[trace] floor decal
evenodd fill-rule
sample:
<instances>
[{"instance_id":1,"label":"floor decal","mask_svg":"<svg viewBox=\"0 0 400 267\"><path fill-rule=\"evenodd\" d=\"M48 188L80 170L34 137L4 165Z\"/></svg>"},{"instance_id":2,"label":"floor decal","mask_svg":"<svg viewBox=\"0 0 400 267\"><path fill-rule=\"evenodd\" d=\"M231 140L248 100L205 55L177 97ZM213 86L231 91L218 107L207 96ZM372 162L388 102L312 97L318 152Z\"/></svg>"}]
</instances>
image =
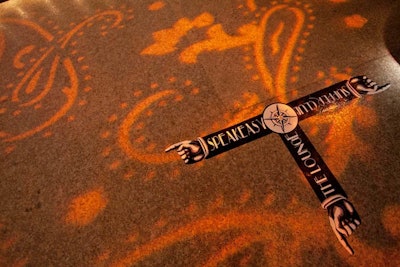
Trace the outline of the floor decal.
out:
<instances>
[{"instance_id":1,"label":"floor decal","mask_svg":"<svg viewBox=\"0 0 400 267\"><path fill-rule=\"evenodd\" d=\"M176 150L186 164L195 163L214 156L274 132L279 134L320 201L323 208L328 210L330 224L339 241L351 255L355 253L346 239L362 222L352 203L347 200L347 195L298 124L298 122L307 118L333 109L363 95L371 95L382 92L389 88L389 84L378 86L377 83L364 76L358 76L331 86L291 102L286 105L279 103L272 104L266 107L262 115L257 116L238 124L195 140L179 142L168 147L165 151Z\"/></svg>"}]
</instances>

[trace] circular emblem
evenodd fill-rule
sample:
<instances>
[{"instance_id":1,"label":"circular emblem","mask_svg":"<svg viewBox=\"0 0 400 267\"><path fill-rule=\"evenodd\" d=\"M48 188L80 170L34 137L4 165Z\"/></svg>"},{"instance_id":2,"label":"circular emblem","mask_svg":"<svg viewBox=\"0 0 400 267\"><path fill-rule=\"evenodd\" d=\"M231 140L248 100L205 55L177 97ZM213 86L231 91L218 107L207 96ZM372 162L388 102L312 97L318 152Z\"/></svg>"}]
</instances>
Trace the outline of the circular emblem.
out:
<instances>
[{"instance_id":1,"label":"circular emblem","mask_svg":"<svg viewBox=\"0 0 400 267\"><path fill-rule=\"evenodd\" d=\"M277 133L282 134L288 133L295 129L298 123L298 118L296 113L290 106L280 103L275 103L266 107L263 113L263 119L266 126L272 131Z\"/></svg>"}]
</instances>

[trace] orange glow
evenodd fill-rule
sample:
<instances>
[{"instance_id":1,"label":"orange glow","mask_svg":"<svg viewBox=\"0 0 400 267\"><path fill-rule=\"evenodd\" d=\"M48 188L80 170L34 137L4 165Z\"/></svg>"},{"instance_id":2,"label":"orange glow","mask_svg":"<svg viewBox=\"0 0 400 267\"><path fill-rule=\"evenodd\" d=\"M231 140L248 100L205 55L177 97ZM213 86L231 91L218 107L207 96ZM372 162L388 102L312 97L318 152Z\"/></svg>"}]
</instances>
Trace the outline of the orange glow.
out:
<instances>
[{"instance_id":1,"label":"orange glow","mask_svg":"<svg viewBox=\"0 0 400 267\"><path fill-rule=\"evenodd\" d=\"M72 65L72 62L67 58L63 63L63 64L69 75L71 80L71 84L70 88L65 88L62 90L65 95L67 100L63 107L61 107L59 111L48 120L42 124L33 129L29 130L24 133L5 139L6 142L17 141L15 140L20 140L33 135L39 132L53 124L66 114L73 104L77 96L78 85L78 81L75 70Z\"/></svg>"},{"instance_id":2,"label":"orange glow","mask_svg":"<svg viewBox=\"0 0 400 267\"><path fill-rule=\"evenodd\" d=\"M372 262L380 266L390 262L397 266L400 262L397 251L389 248L384 251L368 245L354 237L349 238L352 246L357 248L357 257L349 257L332 234L330 229L321 230L321 225L325 225L325 217L320 213L303 205L301 201L294 200L286 211L275 212L266 210L257 212L244 212L232 211L224 213L208 213L202 217L194 220L187 224L171 230L142 244L138 244L134 249L126 253L125 256L114 262L111 266L132 266L151 256L182 242L189 242L194 239L211 233L221 235L227 234L231 236L230 241L224 244L215 244L219 249L210 254L200 266L217 266L224 263L227 259L257 243L265 244L264 257L268 265L275 266L287 265L294 266L300 266L306 264L301 256L304 251L311 251L315 249L329 249L336 248L338 257L348 264L355 265L367 265ZM399 238L399 223L396 215L399 211L399 206L393 206L385 209L383 224L395 238ZM196 205L192 203L189 207L188 216L192 216L192 212L199 213ZM159 228L165 226L165 218L156 223L155 228ZM138 236L134 233L133 241L138 243ZM214 203L218 203L223 200L219 197ZM286 240L289 234L290 241Z\"/></svg>"},{"instance_id":3,"label":"orange glow","mask_svg":"<svg viewBox=\"0 0 400 267\"><path fill-rule=\"evenodd\" d=\"M183 36L185 36L188 32L194 28L201 28L212 24L214 20L213 16L208 13L203 13L191 21L187 18L180 19L175 23L173 27L153 33L153 37L156 42L141 52L142 55L163 55L172 52L176 50L176 46Z\"/></svg>"},{"instance_id":4,"label":"orange glow","mask_svg":"<svg viewBox=\"0 0 400 267\"><path fill-rule=\"evenodd\" d=\"M97 257L97 262L96 262L97 264L106 260L109 259L110 255L110 251L108 250L104 252Z\"/></svg>"},{"instance_id":5,"label":"orange glow","mask_svg":"<svg viewBox=\"0 0 400 267\"><path fill-rule=\"evenodd\" d=\"M24 67L25 65L26 64L22 62L22 58L26 55L32 52L32 49L33 51L35 47L34 45L30 45L20 50L16 55L14 59L14 64L13 64L15 68L20 69Z\"/></svg>"},{"instance_id":6,"label":"orange glow","mask_svg":"<svg viewBox=\"0 0 400 267\"><path fill-rule=\"evenodd\" d=\"M47 57L53 52L54 48L50 48L52 49L48 49L44 55L34 64L24 76L21 81L13 92L12 101L14 102L18 102L20 101L19 96L19 94L22 88L35 72L40 66ZM17 63L18 65L18 62L14 62Z\"/></svg>"},{"instance_id":7,"label":"orange glow","mask_svg":"<svg viewBox=\"0 0 400 267\"><path fill-rule=\"evenodd\" d=\"M2 132L6 133L3 140L5 142L11 142L21 140L36 134L46 129L58 121L67 114L74 104L77 98L80 82L74 65L72 61L68 56L60 55L54 55L59 48L64 49L74 35L82 33L81 29L86 26L90 25L94 20L103 19L113 16L115 19L110 27L112 28L117 26L121 23L123 16L121 12L117 11L106 11L90 17L74 27L56 42L54 42L55 37L48 31L34 22L22 19L4 18L0 19L0 23L5 24L13 24L29 28L43 38L51 46L39 48L39 52L43 53L40 58L29 58L36 48L35 44L26 46L16 53L13 60L13 66L17 69L22 69L16 77L22 77L13 90L11 98L11 103L20 107L25 107L34 106L37 111L40 108L44 99L54 87L54 81L61 65L66 72L69 78L70 85L63 88L59 89L65 96L66 100L64 104L56 110L54 114L48 115L49 117L30 129L25 129L18 133L8 133L2 129ZM0 58L5 48L4 33L0 33ZM55 57L50 61L47 78L45 64L52 55ZM24 114L20 108L12 112L15 117ZM43 83L43 79L48 79L44 81L44 86L39 93L37 86ZM15 84L8 84L7 88L13 88ZM86 75L84 79L85 81L89 80L90 75ZM30 99L22 101L22 93L24 97ZM82 67L86 70L90 67L86 65ZM78 61L85 59L81 56ZM28 63L34 63L31 67ZM23 70L28 66L28 70ZM7 109L3 109L5 114ZM76 50L71 52L74 54Z\"/></svg>"},{"instance_id":8,"label":"orange glow","mask_svg":"<svg viewBox=\"0 0 400 267\"><path fill-rule=\"evenodd\" d=\"M108 200L105 198L104 191L101 187L93 190L79 196L75 198L71 201L69 205L68 212L65 218L65 223L76 226L84 226L94 221L97 217L104 209L107 205Z\"/></svg>"},{"instance_id":9,"label":"orange glow","mask_svg":"<svg viewBox=\"0 0 400 267\"><path fill-rule=\"evenodd\" d=\"M285 95L286 89L286 84L288 67L293 55L293 52L300 36L301 31L303 27L305 16L303 11L297 8L288 8L284 5L278 5L266 12L260 23L260 29L262 33L255 44L255 56L258 68L263 78L264 84L267 90L271 93L278 96L279 101L286 102L287 100ZM293 26L290 37L286 41L285 46L281 53L275 79L272 78L271 66L269 66L265 56L264 45L265 31L268 25L270 17L275 13L286 8L294 15L295 20L292 26Z\"/></svg>"},{"instance_id":10,"label":"orange glow","mask_svg":"<svg viewBox=\"0 0 400 267\"><path fill-rule=\"evenodd\" d=\"M269 248L266 252L266 257L270 263L279 263L273 262L275 257L268 257L271 253L277 255L285 255L285 261L295 264L301 264L302 259L298 254L304 247L322 246L327 243L327 237L326 232L313 231L323 225L322 216L318 216L315 212L309 210L302 207L296 207L295 211L290 215L286 214L266 212L256 213L242 213L233 211L226 214L217 214L206 216L158 237L145 244L139 246L128 254L123 258L115 262L112 266L130 266L138 263L151 255L167 248L179 242L184 242L196 237L210 233L219 234L229 231L235 230L241 233L228 244L215 253L205 262L205 266L216 266L235 253L244 249L254 243L261 242L268 244ZM288 243L280 238L280 233L275 226L279 224L282 228L294 234L295 242ZM309 235L310 232L314 232L312 236Z\"/></svg>"},{"instance_id":11,"label":"orange glow","mask_svg":"<svg viewBox=\"0 0 400 267\"><path fill-rule=\"evenodd\" d=\"M280 35L281 35L284 28L284 23L282 22L281 21L276 31L271 37L271 41L272 55L276 55L280 50L280 45L278 40L279 40Z\"/></svg>"},{"instance_id":12,"label":"orange glow","mask_svg":"<svg viewBox=\"0 0 400 267\"><path fill-rule=\"evenodd\" d=\"M119 168L121 164L121 163L120 161L116 161L112 163L111 163L109 167L110 170L115 170Z\"/></svg>"},{"instance_id":13,"label":"orange glow","mask_svg":"<svg viewBox=\"0 0 400 267\"><path fill-rule=\"evenodd\" d=\"M152 11L156 11L162 9L165 5L166 4L162 1L159 1L155 2L148 7L148 10Z\"/></svg>"},{"instance_id":14,"label":"orange glow","mask_svg":"<svg viewBox=\"0 0 400 267\"><path fill-rule=\"evenodd\" d=\"M17 236L13 236L11 237L6 240L2 241L2 243L0 243L0 250L7 250L11 247L17 243L18 239L18 237Z\"/></svg>"},{"instance_id":15,"label":"orange glow","mask_svg":"<svg viewBox=\"0 0 400 267\"><path fill-rule=\"evenodd\" d=\"M245 190L240 196L239 200L238 198L238 203L241 204L246 204L244 203L248 202L252 195L252 192L248 190Z\"/></svg>"},{"instance_id":16,"label":"orange glow","mask_svg":"<svg viewBox=\"0 0 400 267\"><path fill-rule=\"evenodd\" d=\"M222 207L224 203L224 197L223 195L219 195L213 202L209 204L209 207L208 205L209 210L215 210Z\"/></svg>"},{"instance_id":17,"label":"orange glow","mask_svg":"<svg viewBox=\"0 0 400 267\"><path fill-rule=\"evenodd\" d=\"M255 11L257 8L257 3L256 5L255 0L246 0L246 2L247 6L250 11Z\"/></svg>"},{"instance_id":18,"label":"orange glow","mask_svg":"<svg viewBox=\"0 0 400 267\"><path fill-rule=\"evenodd\" d=\"M399 241L400 239L400 220L399 216L400 212L400 205L391 205L393 206L389 206L385 207L382 218L382 221L385 228L389 233Z\"/></svg>"},{"instance_id":19,"label":"orange glow","mask_svg":"<svg viewBox=\"0 0 400 267\"><path fill-rule=\"evenodd\" d=\"M38 102L44 98L52 88L57 69L57 68L59 64L60 58L59 56L55 56L50 68L49 77L45 86L42 92L28 102L21 104L21 106L30 106ZM36 88L37 82L41 75L43 68L41 68L35 75L28 84L26 90L25 90L27 94L32 93ZM73 74L74 72L70 63L67 70L68 73ZM18 86L15 92L18 93ZM74 77L70 79L77 79ZM75 80L73 81L71 80L71 82L76 82Z\"/></svg>"},{"instance_id":20,"label":"orange glow","mask_svg":"<svg viewBox=\"0 0 400 267\"><path fill-rule=\"evenodd\" d=\"M115 10L111 10L109 11L105 11L99 14L93 16L85 20L77 25L71 30L63 37L59 40L60 46L61 48L65 48L66 46L74 35L79 33L85 26L99 18L104 19L108 16L110 16L114 17L114 21L112 25L109 27L114 28L119 25L122 21L123 16L121 12Z\"/></svg>"},{"instance_id":21,"label":"orange glow","mask_svg":"<svg viewBox=\"0 0 400 267\"><path fill-rule=\"evenodd\" d=\"M316 117L311 118L307 121L314 125L329 125L329 130L324 139L325 146L325 150L320 151L329 164L329 159L336 158L336 164L329 165L335 176L340 176L344 171L347 165L347 164L354 155L348 148L354 146L358 147L357 155L362 156L370 154L372 148L355 134L353 130L354 125L358 124L362 127L370 127L377 124L377 117L374 110L365 106L360 105L358 102L354 102L345 107L336 109L333 113L329 111L322 114L320 118ZM310 137L321 133L314 127L310 133ZM361 116L354 115L359 113ZM352 117L355 119L348 119Z\"/></svg>"},{"instance_id":22,"label":"orange glow","mask_svg":"<svg viewBox=\"0 0 400 267\"><path fill-rule=\"evenodd\" d=\"M350 28L362 28L368 21L367 19L362 16L358 14L354 14L354 15L349 16L345 18L344 17L344 21L347 27Z\"/></svg>"},{"instance_id":23,"label":"orange glow","mask_svg":"<svg viewBox=\"0 0 400 267\"><path fill-rule=\"evenodd\" d=\"M229 244L224 247L217 253L211 256L206 263L203 264L203 267L208 267L217 266L225 259L229 258L229 257L234 255L243 249L250 246L252 244L254 240L254 236L249 234L243 234L229 243Z\"/></svg>"},{"instance_id":24,"label":"orange glow","mask_svg":"<svg viewBox=\"0 0 400 267\"><path fill-rule=\"evenodd\" d=\"M185 35L192 29L208 26L206 39L196 42L185 48L181 52L179 58L181 62L191 64L197 63L198 57L201 53L216 51L223 51L239 47L245 47L249 45L253 45L255 62L260 74L252 77L258 77L257 80L261 77L264 84L269 93L278 95L281 101L287 101L285 94L286 90L286 84L289 64L294 56L294 52L298 43L305 43L304 40L299 40L304 27L305 17L309 9L304 10L286 5L276 5L265 12L259 24L255 26L253 23L245 24L238 28L236 35L230 35L226 33L221 24L213 24L214 18L210 13L203 13L192 21L186 18L182 18L175 23L173 27L158 31L153 34L154 43L142 51L141 55L153 55L158 56L167 54L177 50L176 46ZM282 11L289 11L295 19L292 25L287 25L283 19L278 25L273 34L269 36L270 42L271 54L264 50L266 37L265 32L270 26L270 18ZM290 31L290 37L286 40L280 38L283 30ZM254 9L257 7L253 1L248 1L249 8ZM300 53L304 52L303 47L298 47L296 51ZM313 28L313 24L308 24L307 28ZM294 57L300 60L301 56ZM196 21L202 21L196 25ZM306 36L306 32L302 34ZM274 58L270 58L269 54ZM278 60L278 64L274 63Z\"/></svg>"},{"instance_id":25,"label":"orange glow","mask_svg":"<svg viewBox=\"0 0 400 267\"><path fill-rule=\"evenodd\" d=\"M165 97L177 93L173 90L166 90L155 94L145 99L136 106L128 115L124 120L121 125L119 129L118 138L119 144L122 150L129 156L134 159L144 162L150 163L161 164L173 161L177 159L171 154L159 153L147 154L135 149L131 141L130 130L137 121L139 116L144 112L154 103Z\"/></svg>"},{"instance_id":26,"label":"orange glow","mask_svg":"<svg viewBox=\"0 0 400 267\"><path fill-rule=\"evenodd\" d=\"M14 145L6 147L5 152L7 154L9 154L13 152L16 148L16 147L17 146Z\"/></svg>"}]
</instances>

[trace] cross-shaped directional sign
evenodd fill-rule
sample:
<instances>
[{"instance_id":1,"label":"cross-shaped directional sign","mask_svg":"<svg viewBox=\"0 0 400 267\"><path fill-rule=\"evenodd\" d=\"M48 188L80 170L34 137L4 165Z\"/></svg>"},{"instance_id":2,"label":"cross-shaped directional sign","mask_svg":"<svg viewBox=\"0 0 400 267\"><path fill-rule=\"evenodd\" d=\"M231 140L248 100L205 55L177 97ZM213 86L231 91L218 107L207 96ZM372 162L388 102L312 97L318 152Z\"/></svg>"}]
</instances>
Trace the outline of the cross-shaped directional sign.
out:
<instances>
[{"instance_id":1,"label":"cross-shaped directional sign","mask_svg":"<svg viewBox=\"0 0 400 267\"><path fill-rule=\"evenodd\" d=\"M307 118L366 95L376 94L389 88L389 84L380 86L365 76L357 76L298 99L286 104L280 103L274 103L267 106L262 114L204 137L200 137L195 140L183 141L167 147L166 152L176 149L186 164L195 163L203 159L207 159L274 132L279 134L320 201L323 208L328 210L329 221L334 232L340 242L350 254L354 253L346 239L362 222L352 203L347 200L347 196L335 177L323 160L297 122Z\"/></svg>"}]
</instances>

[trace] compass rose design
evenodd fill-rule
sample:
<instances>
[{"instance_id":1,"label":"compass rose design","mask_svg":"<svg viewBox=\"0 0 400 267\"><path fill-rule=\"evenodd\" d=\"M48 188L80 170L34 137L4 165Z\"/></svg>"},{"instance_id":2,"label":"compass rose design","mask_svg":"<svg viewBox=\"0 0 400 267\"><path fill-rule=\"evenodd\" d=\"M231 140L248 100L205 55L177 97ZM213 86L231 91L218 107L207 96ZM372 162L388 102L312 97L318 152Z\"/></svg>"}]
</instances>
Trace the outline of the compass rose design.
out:
<instances>
[{"instance_id":1,"label":"compass rose design","mask_svg":"<svg viewBox=\"0 0 400 267\"><path fill-rule=\"evenodd\" d=\"M281 134L285 134L290 132L295 129L298 123L298 118L296 112L289 106L285 104L279 103L275 103L266 107L263 113L263 119L266 126L273 132Z\"/></svg>"}]
</instances>

